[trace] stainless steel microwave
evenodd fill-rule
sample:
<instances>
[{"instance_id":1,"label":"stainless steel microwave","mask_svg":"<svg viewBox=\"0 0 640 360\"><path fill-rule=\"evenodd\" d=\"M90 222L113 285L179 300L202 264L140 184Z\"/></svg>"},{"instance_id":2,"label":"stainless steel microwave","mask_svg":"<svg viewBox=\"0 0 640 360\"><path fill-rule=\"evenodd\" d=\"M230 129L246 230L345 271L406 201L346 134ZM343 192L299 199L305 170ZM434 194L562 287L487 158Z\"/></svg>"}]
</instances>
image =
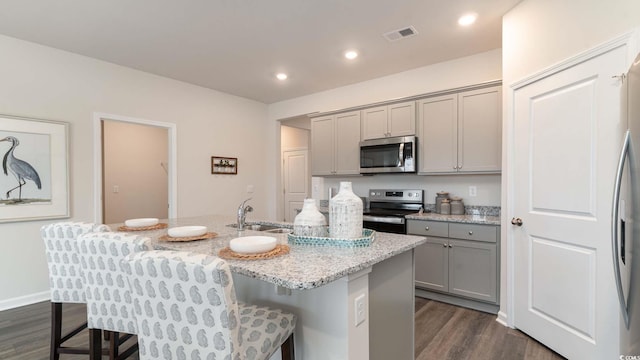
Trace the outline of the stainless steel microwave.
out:
<instances>
[{"instance_id":1,"label":"stainless steel microwave","mask_svg":"<svg viewBox=\"0 0 640 360\"><path fill-rule=\"evenodd\" d=\"M389 173L416 173L416 158L417 140L415 136L406 136L402 137L393 137L360 141L360 174Z\"/></svg>"}]
</instances>

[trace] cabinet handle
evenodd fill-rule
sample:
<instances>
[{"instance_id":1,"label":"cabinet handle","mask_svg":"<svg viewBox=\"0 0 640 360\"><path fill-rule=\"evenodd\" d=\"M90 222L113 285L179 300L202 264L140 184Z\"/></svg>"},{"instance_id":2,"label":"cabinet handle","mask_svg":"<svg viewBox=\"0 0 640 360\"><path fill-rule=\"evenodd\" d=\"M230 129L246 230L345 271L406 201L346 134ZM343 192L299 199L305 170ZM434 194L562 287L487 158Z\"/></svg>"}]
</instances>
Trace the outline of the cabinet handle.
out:
<instances>
[{"instance_id":1,"label":"cabinet handle","mask_svg":"<svg viewBox=\"0 0 640 360\"><path fill-rule=\"evenodd\" d=\"M451 248L454 246L450 244L449 243L448 247Z\"/></svg>"},{"instance_id":2,"label":"cabinet handle","mask_svg":"<svg viewBox=\"0 0 640 360\"><path fill-rule=\"evenodd\" d=\"M447 244L445 242L443 245L444 248L447 248Z\"/></svg>"},{"instance_id":3,"label":"cabinet handle","mask_svg":"<svg viewBox=\"0 0 640 360\"><path fill-rule=\"evenodd\" d=\"M425 230L428 231L431 229L427 226L426 228L425 226Z\"/></svg>"},{"instance_id":4,"label":"cabinet handle","mask_svg":"<svg viewBox=\"0 0 640 360\"><path fill-rule=\"evenodd\" d=\"M457 166L453 166L454 171L455 169L459 169L458 168Z\"/></svg>"},{"instance_id":5,"label":"cabinet handle","mask_svg":"<svg viewBox=\"0 0 640 360\"><path fill-rule=\"evenodd\" d=\"M473 235L473 231L469 231L468 233L469 235Z\"/></svg>"}]
</instances>

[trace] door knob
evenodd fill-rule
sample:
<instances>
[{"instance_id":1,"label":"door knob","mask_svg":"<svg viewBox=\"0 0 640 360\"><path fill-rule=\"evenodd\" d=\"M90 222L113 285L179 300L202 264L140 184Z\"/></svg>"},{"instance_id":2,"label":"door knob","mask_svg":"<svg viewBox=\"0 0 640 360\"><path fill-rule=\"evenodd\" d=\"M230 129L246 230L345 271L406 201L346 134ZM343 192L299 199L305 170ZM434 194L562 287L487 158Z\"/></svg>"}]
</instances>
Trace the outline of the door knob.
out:
<instances>
[{"instance_id":1,"label":"door knob","mask_svg":"<svg viewBox=\"0 0 640 360\"><path fill-rule=\"evenodd\" d=\"M523 222L521 218L517 218L515 217L513 218L512 218L511 222L513 225L522 226L523 224Z\"/></svg>"}]
</instances>

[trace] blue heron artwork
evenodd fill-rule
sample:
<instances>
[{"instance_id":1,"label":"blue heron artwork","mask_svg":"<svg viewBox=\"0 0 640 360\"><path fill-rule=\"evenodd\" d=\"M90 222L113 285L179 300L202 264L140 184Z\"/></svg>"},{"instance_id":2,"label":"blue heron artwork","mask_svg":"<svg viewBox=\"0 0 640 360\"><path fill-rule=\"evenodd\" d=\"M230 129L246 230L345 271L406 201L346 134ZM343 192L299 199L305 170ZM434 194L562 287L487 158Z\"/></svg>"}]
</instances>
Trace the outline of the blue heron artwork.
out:
<instances>
[{"instance_id":1,"label":"blue heron artwork","mask_svg":"<svg viewBox=\"0 0 640 360\"><path fill-rule=\"evenodd\" d=\"M10 146L3 155L2 162L2 173L0 177L6 176L0 184L0 198L6 198L2 203L5 204L30 203L35 202L48 201L49 194L43 190L42 170L46 171L49 169L39 169L40 163L38 159L41 151L35 148L37 144L48 149L48 141L37 138L38 134L17 134L2 137L0 135L0 145L4 142L8 143ZM20 146L22 137L27 139L26 145ZM14 181L10 181L13 177Z\"/></svg>"}]
</instances>

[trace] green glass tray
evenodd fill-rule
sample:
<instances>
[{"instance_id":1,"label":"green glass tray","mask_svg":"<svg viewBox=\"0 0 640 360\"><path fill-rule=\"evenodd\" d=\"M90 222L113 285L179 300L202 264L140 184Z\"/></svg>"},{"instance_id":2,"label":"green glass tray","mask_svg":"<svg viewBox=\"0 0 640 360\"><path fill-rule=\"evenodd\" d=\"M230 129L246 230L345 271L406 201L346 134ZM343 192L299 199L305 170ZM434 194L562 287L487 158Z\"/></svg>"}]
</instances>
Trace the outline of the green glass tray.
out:
<instances>
[{"instance_id":1,"label":"green glass tray","mask_svg":"<svg viewBox=\"0 0 640 360\"><path fill-rule=\"evenodd\" d=\"M375 237L375 231L370 229L363 229L362 236L363 237L351 239L324 237L299 236L291 233L288 234L288 241L290 245L326 246L341 247L347 247L351 248L356 247L367 247L371 245Z\"/></svg>"}]
</instances>

